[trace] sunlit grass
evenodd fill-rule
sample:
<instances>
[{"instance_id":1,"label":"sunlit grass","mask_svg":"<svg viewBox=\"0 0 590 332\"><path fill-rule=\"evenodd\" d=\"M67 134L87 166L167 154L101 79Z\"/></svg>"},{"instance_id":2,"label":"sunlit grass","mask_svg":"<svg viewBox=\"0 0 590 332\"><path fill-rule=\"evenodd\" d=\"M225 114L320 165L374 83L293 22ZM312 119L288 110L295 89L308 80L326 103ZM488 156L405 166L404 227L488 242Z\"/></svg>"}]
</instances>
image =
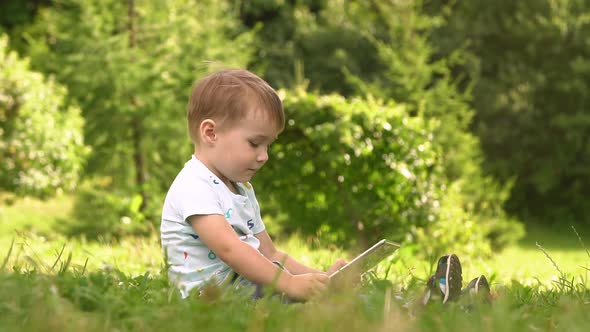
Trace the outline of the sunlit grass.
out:
<instances>
[{"instance_id":1,"label":"sunlit grass","mask_svg":"<svg viewBox=\"0 0 590 332\"><path fill-rule=\"evenodd\" d=\"M377 282L368 284L358 292L347 289L332 292L308 304L282 305L273 297L254 303L242 295L229 292L213 291L207 296L181 300L162 272L163 262L157 233L145 238L127 238L111 243L89 242L82 239L70 239L51 231L60 218L65 218L71 203L66 197L46 202L18 202L0 209L0 330L89 331L137 330L146 331L174 330L225 331L493 331L586 331L590 325L590 296L587 279L590 256L572 229L566 227L560 232L533 229L519 245L508 248L487 260L462 255L464 284L481 273L491 279L495 299L492 305L467 306L460 302L443 306L437 303L424 307L418 305L425 279L430 275L437 257L424 261L418 260L404 247L395 256L376 268ZM350 258L354 255L336 247L313 250L300 236L277 240L279 246L304 263L323 269L338 257ZM583 230L579 230L582 243L587 237Z\"/></svg>"},{"instance_id":2,"label":"sunlit grass","mask_svg":"<svg viewBox=\"0 0 590 332\"><path fill-rule=\"evenodd\" d=\"M31 198L14 199L11 195L0 192L0 238L10 237L14 230L28 231L47 236L52 236L54 233L53 229L57 223L68 217L72 207L73 201L71 197L62 195L44 201Z\"/></svg>"},{"instance_id":3,"label":"sunlit grass","mask_svg":"<svg viewBox=\"0 0 590 332\"><path fill-rule=\"evenodd\" d=\"M86 265L89 270L114 268L132 274L142 274L146 271L153 273L160 272L163 263L158 234L145 238L128 238L116 243L104 243L67 238L53 231L59 223L67 218L72 206L72 200L66 195L46 201L31 199L16 200L12 205L0 204L0 248L8 248L11 241L15 240L15 248L11 262L30 257L42 262L51 261L62 248L72 255L72 264L78 266ZM528 230L528 236L517 245L506 248L489 259L465 256L460 252L455 252L462 260L465 281L483 274L496 283L501 284L508 284L514 279L524 284L551 286L559 277L559 273L555 267L554 261L561 271L587 283L590 265L590 256L588 250L579 242L590 243L589 235L582 230L575 230L579 233L580 239L571 227L566 225L562 228L554 229L534 228ZM336 247L313 249L301 237L293 236L289 238L278 240L277 245L304 263L320 268L326 268L338 257L351 259L356 253L348 252ZM396 279L407 280L413 278L426 279L432 271L437 256L427 261L418 260L403 248L393 259L394 267L390 274L395 274ZM379 266L378 271L383 272L388 268L389 261ZM549 260L539 246L543 248L553 261Z\"/></svg>"}]
</instances>

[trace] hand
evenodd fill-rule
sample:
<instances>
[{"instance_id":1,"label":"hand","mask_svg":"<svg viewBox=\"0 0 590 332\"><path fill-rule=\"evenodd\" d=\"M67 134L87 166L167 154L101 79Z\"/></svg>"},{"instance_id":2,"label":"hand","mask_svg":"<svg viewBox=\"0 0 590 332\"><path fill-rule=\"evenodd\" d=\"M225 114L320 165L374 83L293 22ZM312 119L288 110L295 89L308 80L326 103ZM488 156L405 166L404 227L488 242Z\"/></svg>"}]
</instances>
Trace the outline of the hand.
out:
<instances>
[{"instance_id":1,"label":"hand","mask_svg":"<svg viewBox=\"0 0 590 332\"><path fill-rule=\"evenodd\" d=\"M293 299L300 300L307 300L314 296L325 289L329 280L328 276L324 273L306 273L308 274L293 275L289 281L285 293L288 297Z\"/></svg>"},{"instance_id":2,"label":"hand","mask_svg":"<svg viewBox=\"0 0 590 332\"><path fill-rule=\"evenodd\" d=\"M339 258L333 264L327 271L328 276L335 272L347 264L349 263L346 260Z\"/></svg>"}]
</instances>

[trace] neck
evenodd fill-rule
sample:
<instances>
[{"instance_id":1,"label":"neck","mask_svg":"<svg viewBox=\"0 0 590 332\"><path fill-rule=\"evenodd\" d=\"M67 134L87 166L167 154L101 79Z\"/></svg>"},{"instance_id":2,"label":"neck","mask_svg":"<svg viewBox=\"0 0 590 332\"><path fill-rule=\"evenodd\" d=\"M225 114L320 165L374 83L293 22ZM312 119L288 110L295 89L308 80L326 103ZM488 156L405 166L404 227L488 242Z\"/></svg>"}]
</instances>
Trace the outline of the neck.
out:
<instances>
[{"instance_id":1,"label":"neck","mask_svg":"<svg viewBox=\"0 0 590 332\"><path fill-rule=\"evenodd\" d=\"M240 194L237 188L233 182L226 177L221 174L208 160L202 153L200 153L195 149L194 153L193 154L195 157L197 159L204 165L222 181L230 191L236 194Z\"/></svg>"}]
</instances>

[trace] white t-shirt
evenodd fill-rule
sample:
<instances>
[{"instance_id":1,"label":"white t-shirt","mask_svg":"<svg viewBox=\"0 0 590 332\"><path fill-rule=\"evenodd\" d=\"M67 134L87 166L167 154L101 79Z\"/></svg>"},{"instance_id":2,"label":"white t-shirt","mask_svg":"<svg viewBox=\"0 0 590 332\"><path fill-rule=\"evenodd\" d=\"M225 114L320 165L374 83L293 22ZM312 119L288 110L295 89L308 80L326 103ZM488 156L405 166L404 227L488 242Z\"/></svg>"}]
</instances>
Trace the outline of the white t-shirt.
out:
<instances>
[{"instance_id":1,"label":"white t-shirt","mask_svg":"<svg viewBox=\"0 0 590 332\"><path fill-rule=\"evenodd\" d=\"M215 255L199 238L187 220L192 215L210 215L214 214L223 215L242 241L259 250L260 242L254 235L265 230L260 213L260 209L251 185L247 183L235 183L240 194L233 194L221 180L193 155L176 177L168 192L163 206L161 226L161 239L163 251L169 265L169 278L180 290L182 297L187 297L190 290L209 280L218 283L223 282L230 274L231 270L229 266Z\"/></svg>"}]
</instances>

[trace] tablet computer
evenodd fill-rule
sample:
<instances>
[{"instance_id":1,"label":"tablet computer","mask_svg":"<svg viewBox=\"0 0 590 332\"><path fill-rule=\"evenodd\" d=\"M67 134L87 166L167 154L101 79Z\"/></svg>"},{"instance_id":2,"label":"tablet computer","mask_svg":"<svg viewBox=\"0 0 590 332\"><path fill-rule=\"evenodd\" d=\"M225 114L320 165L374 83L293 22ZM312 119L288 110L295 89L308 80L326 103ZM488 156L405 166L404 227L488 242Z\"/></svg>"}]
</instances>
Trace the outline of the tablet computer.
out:
<instances>
[{"instance_id":1,"label":"tablet computer","mask_svg":"<svg viewBox=\"0 0 590 332\"><path fill-rule=\"evenodd\" d=\"M346 276L350 276L354 277L355 273L359 275L368 271L384 259L393 254L396 250L400 248L400 244L385 239L384 238L371 247L344 266L330 275L330 279L339 279Z\"/></svg>"}]
</instances>

